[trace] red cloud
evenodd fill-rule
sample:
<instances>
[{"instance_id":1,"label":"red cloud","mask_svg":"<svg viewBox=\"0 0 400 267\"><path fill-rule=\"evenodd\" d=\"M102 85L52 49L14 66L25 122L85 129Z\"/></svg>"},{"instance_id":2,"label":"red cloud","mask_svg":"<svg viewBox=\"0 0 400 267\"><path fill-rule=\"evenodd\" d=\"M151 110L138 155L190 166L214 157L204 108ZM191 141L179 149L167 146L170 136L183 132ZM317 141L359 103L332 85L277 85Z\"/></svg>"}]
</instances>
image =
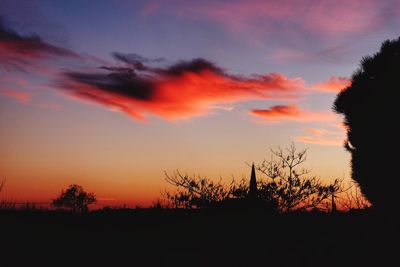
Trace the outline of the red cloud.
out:
<instances>
[{"instance_id":1,"label":"red cloud","mask_svg":"<svg viewBox=\"0 0 400 267\"><path fill-rule=\"evenodd\" d=\"M320 83L315 84L313 87L318 90L330 92L334 92L335 93L339 92L347 87L351 85L351 79L350 79L346 77L339 77L333 76L327 81Z\"/></svg>"},{"instance_id":2,"label":"red cloud","mask_svg":"<svg viewBox=\"0 0 400 267\"><path fill-rule=\"evenodd\" d=\"M102 69L111 70L111 73L105 74L97 73L93 74L77 73L67 73L62 85L69 93L79 99L97 103L125 112L135 119L146 120L148 113L169 120L185 119L207 114L225 104L258 99L284 99L295 98L299 91L304 90L304 81L299 78L290 79L282 75L273 73L262 76L242 77L227 74L213 64L203 59L197 59L186 62L180 62L167 68L151 68L137 61L137 56L134 62L129 62L129 68L116 68L108 67Z\"/></svg>"},{"instance_id":3,"label":"red cloud","mask_svg":"<svg viewBox=\"0 0 400 267\"><path fill-rule=\"evenodd\" d=\"M296 106L295 105L287 106L279 105L281 106L274 106L269 109L253 109L251 112L255 115L261 116L269 118L281 118L285 117L290 118L297 117L301 114L300 109Z\"/></svg>"},{"instance_id":4,"label":"red cloud","mask_svg":"<svg viewBox=\"0 0 400 267\"><path fill-rule=\"evenodd\" d=\"M29 93L21 91L19 91L9 88L0 88L0 95L2 95L13 99L21 103L26 103L30 101L31 97L31 96Z\"/></svg>"},{"instance_id":5,"label":"red cloud","mask_svg":"<svg viewBox=\"0 0 400 267\"><path fill-rule=\"evenodd\" d=\"M305 110L300 109L297 105L281 105L279 106L274 106L268 109L251 109L250 114L262 119L260 122L271 122L294 121L304 122L315 121L336 121L340 117L336 114L330 111L317 112Z\"/></svg>"}]
</instances>

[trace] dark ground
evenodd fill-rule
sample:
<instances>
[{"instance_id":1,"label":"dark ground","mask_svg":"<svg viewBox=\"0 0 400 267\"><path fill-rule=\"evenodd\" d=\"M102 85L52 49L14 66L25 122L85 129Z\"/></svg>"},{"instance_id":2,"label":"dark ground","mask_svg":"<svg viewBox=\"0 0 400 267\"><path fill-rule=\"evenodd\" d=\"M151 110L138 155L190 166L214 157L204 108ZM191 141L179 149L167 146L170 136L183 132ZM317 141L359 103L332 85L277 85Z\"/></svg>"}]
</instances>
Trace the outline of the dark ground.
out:
<instances>
[{"instance_id":1,"label":"dark ground","mask_svg":"<svg viewBox=\"0 0 400 267\"><path fill-rule=\"evenodd\" d=\"M369 211L362 211L339 214L312 213L276 215L252 211L191 210L172 210L141 209L137 210L121 210L99 211L81 215L58 212L28 211L0 211L0 266L63 266L67 264L71 266L93 266L97 265L120 266L350 266L400 266L399 221L394 215L382 215Z\"/></svg>"}]
</instances>

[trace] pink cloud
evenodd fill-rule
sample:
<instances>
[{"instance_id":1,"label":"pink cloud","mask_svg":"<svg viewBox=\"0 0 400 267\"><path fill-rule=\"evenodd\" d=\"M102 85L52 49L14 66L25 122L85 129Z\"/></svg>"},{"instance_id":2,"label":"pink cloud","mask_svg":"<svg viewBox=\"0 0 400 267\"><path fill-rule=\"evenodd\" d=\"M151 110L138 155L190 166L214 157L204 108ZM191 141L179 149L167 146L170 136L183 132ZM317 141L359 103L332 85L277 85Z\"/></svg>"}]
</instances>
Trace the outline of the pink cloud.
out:
<instances>
[{"instance_id":1,"label":"pink cloud","mask_svg":"<svg viewBox=\"0 0 400 267\"><path fill-rule=\"evenodd\" d=\"M293 61L302 61L310 59L312 56L304 52L298 50L287 48L278 48L271 53L266 56L266 59L271 59L275 61L281 62L283 63Z\"/></svg>"},{"instance_id":2,"label":"pink cloud","mask_svg":"<svg viewBox=\"0 0 400 267\"><path fill-rule=\"evenodd\" d=\"M391 4L373 0L357 0L353 1L341 0L333 2L328 0L315 1L311 0L294 1L286 0L265 1L259 0L251 1L167 1L153 1L144 6L143 13L148 16L160 13L167 13L177 15L188 19L212 21L225 27L234 34L261 35L270 37L285 36L292 40L297 39L303 39L310 34L320 38L343 36L350 36L355 33L367 33L378 29L384 25L387 20L394 19L399 15L399 11L395 9L392 13L387 13L386 8Z\"/></svg>"},{"instance_id":3,"label":"pink cloud","mask_svg":"<svg viewBox=\"0 0 400 267\"><path fill-rule=\"evenodd\" d=\"M272 60L278 62L282 64L286 64L292 62L302 63L319 62L326 62L330 63L343 62L349 61L348 60L354 52L354 44L348 45L330 45L322 49L318 50L318 48L311 49L307 49L296 47L279 47L268 51L265 57L268 60Z\"/></svg>"},{"instance_id":4,"label":"pink cloud","mask_svg":"<svg viewBox=\"0 0 400 267\"><path fill-rule=\"evenodd\" d=\"M313 87L318 90L329 92L333 92L335 93L339 92L347 87L351 85L351 79L350 79L346 77L340 77L334 76L330 78L327 81L315 84L314 85Z\"/></svg>"},{"instance_id":5,"label":"pink cloud","mask_svg":"<svg viewBox=\"0 0 400 267\"><path fill-rule=\"evenodd\" d=\"M57 103L53 102L49 102L39 101L35 103L33 103L33 106L41 109L54 110L59 110L61 109L61 105Z\"/></svg>"},{"instance_id":6,"label":"pink cloud","mask_svg":"<svg viewBox=\"0 0 400 267\"><path fill-rule=\"evenodd\" d=\"M330 127L330 129L329 130L325 128L307 128L303 130L308 134L305 135L295 137L297 141L314 144L328 146L342 146L346 137L346 132L344 128L339 126L335 127L334 125L334 127Z\"/></svg>"},{"instance_id":7,"label":"pink cloud","mask_svg":"<svg viewBox=\"0 0 400 267\"><path fill-rule=\"evenodd\" d=\"M30 101L31 100L31 96L30 94L26 92L13 89L9 88L0 88L0 95L2 95L13 99L21 103L26 103Z\"/></svg>"},{"instance_id":8,"label":"pink cloud","mask_svg":"<svg viewBox=\"0 0 400 267\"><path fill-rule=\"evenodd\" d=\"M298 139L297 140L301 142L314 144L328 146L342 146L344 141L344 139L341 139L336 137L332 139L325 137L320 137L304 136L300 136L296 138Z\"/></svg>"},{"instance_id":9,"label":"pink cloud","mask_svg":"<svg viewBox=\"0 0 400 267\"><path fill-rule=\"evenodd\" d=\"M320 129L312 128L307 128L303 130L307 131L306 132L314 136L319 137L323 135L324 135L324 133L325 131Z\"/></svg>"}]
</instances>

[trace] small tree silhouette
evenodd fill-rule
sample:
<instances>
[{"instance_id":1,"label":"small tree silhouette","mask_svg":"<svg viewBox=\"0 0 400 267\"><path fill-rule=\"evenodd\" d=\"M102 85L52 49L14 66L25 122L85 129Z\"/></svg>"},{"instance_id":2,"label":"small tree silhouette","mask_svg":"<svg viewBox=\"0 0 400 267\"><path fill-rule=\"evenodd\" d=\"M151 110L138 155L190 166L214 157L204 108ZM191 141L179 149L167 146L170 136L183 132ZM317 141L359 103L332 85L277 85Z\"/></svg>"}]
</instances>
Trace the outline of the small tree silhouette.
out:
<instances>
[{"instance_id":1,"label":"small tree silhouette","mask_svg":"<svg viewBox=\"0 0 400 267\"><path fill-rule=\"evenodd\" d=\"M88 205L92 204L96 202L96 197L93 193L89 193L85 192L82 186L76 184L72 184L66 190L61 192L60 196L57 198L52 200L52 206L60 208L65 208L73 212L84 212L88 211Z\"/></svg>"},{"instance_id":2,"label":"small tree silhouette","mask_svg":"<svg viewBox=\"0 0 400 267\"><path fill-rule=\"evenodd\" d=\"M334 202L329 199L340 193L344 190L340 179L336 179L330 184L324 185L318 177L306 177L312 171L300 167L307 160L307 149L297 151L294 143L284 151L280 147L276 150L271 150L272 155L270 160L264 160L261 164L256 166L256 169L267 176L268 181L258 181L258 192L261 198L266 199L275 199L278 203L278 211L284 212L298 211L312 209L332 209Z\"/></svg>"}]
</instances>

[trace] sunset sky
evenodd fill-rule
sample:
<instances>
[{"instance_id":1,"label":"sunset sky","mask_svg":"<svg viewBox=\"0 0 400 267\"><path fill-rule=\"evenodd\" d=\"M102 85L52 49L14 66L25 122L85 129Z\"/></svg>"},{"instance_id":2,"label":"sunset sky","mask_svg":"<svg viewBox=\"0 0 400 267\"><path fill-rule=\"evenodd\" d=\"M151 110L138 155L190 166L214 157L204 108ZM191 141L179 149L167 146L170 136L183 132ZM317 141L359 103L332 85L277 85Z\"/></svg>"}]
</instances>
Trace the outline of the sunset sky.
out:
<instances>
[{"instance_id":1,"label":"sunset sky","mask_svg":"<svg viewBox=\"0 0 400 267\"><path fill-rule=\"evenodd\" d=\"M383 40L398 38L400 26L400 0L318 1L305 0L293 1L111 1L31 1L1 0L0 12L0 180L6 180L2 197L18 201L48 202L70 184L77 183L96 194L102 205L150 205L166 187L164 172L179 169L182 173L197 174L229 183L232 178L248 177L250 169L245 162L259 162L270 157L269 149L288 146L293 142L299 148L309 148L306 167L312 168L313 174L327 181L336 178L350 179L350 156L341 145L346 137L341 116L334 114L331 109L336 93L348 85L351 74L358 68L361 57L377 52Z\"/></svg>"}]
</instances>

